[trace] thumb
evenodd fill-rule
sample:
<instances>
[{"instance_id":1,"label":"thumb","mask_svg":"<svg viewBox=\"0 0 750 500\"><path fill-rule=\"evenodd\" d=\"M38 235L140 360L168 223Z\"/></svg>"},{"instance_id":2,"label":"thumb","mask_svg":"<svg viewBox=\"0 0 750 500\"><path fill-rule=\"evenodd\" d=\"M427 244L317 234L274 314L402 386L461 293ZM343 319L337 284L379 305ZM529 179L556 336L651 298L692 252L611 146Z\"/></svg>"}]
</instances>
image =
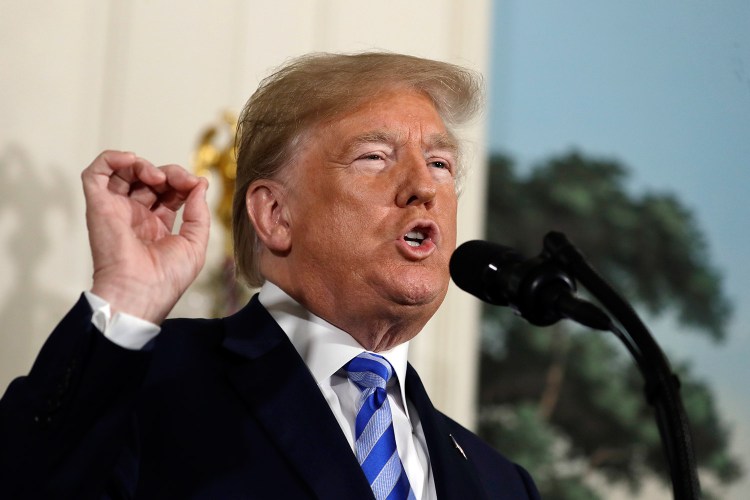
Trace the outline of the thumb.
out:
<instances>
[{"instance_id":1,"label":"thumb","mask_svg":"<svg viewBox=\"0 0 750 500\"><path fill-rule=\"evenodd\" d=\"M208 241L210 225L210 214L206 198L206 193L208 186L208 181L204 178L200 178L198 183L191 191L185 203L182 217L183 221L178 234L183 237L191 243L196 249L200 249L204 256Z\"/></svg>"}]
</instances>

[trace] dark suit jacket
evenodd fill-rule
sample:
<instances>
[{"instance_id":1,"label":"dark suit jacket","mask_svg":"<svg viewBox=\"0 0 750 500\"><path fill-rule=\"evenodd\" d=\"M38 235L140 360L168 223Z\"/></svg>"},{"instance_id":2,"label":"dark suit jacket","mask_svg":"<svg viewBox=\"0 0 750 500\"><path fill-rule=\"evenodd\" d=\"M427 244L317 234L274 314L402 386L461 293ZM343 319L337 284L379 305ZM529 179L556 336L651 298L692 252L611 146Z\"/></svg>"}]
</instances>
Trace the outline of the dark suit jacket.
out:
<instances>
[{"instance_id":1,"label":"dark suit jacket","mask_svg":"<svg viewBox=\"0 0 750 500\"><path fill-rule=\"evenodd\" d=\"M91 324L91 310L83 297L51 334L29 375L13 381L0 404L0 498L183 498L372 499L371 491L345 437L306 366L286 336L255 297L240 313L219 320L167 320L154 345L143 351L128 351L110 343ZM409 366L406 381L407 396L418 411L426 439L438 497L463 500L487 498L508 499L539 498L529 474L491 449L466 429L434 409L415 370Z\"/></svg>"}]
</instances>

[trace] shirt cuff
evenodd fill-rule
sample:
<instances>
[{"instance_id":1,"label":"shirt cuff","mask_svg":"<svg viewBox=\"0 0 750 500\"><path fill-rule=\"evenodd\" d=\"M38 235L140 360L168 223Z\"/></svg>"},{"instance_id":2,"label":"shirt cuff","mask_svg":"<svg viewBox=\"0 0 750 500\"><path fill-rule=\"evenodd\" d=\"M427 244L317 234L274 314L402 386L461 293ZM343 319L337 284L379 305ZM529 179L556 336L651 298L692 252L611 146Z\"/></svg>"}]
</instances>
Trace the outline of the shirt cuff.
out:
<instances>
[{"instance_id":1,"label":"shirt cuff","mask_svg":"<svg viewBox=\"0 0 750 500\"><path fill-rule=\"evenodd\" d=\"M140 350L160 332L160 326L126 313L118 312L112 317L110 304L106 300L86 290L84 294L93 312L91 322L107 339L121 347L133 350Z\"/></svg>"}]
</instances>

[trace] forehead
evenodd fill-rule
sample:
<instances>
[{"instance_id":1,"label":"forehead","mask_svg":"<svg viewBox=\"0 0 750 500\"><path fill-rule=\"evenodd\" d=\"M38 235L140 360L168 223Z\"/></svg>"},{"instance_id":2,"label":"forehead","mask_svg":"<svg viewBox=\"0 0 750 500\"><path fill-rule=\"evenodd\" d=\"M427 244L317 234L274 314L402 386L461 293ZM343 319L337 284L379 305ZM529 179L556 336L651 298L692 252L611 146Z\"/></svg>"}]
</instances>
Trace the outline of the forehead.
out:
<instances>
[{"instance_id":1,"label":"forehead","mask_svg":"<svg viewBox=\"0 0 750 500\"><path fill-rule=\"evenodd\" d=\"M448 130L433 102L427 95L412 89L390 89L365 100L348 110L344 111L314 127L319 132L332 132L339 136L360 136L364 139L408 139L404 135L417 133L426 138L430 138L442 146L455 146L455 138Z\"/></svg>"}]
</instances>

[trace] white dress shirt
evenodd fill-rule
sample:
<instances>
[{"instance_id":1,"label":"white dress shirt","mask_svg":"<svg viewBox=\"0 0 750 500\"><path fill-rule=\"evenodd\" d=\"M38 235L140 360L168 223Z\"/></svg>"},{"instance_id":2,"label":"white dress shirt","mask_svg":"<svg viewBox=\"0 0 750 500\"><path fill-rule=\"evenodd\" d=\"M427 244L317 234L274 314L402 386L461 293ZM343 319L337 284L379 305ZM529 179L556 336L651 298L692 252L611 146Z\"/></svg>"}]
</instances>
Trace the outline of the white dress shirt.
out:
<instances>
[{"instance_id":1,"label":"white dress shirt","mask_svg":"<svg viewBox=\"0 0 750 500\"><path fill-rule=\"evenodd\" d=\"M286 334L308 367L351 447L354 453L355 433L354 425L358 403L361 393L358 387L348 379L341 367L366 350L348 334L308 311L273 283L266 282L260 290L259 300ZM418 414L406 400L405 387L408 347L408 342L387 351L380 352L393 366L396 377L390 380L387 387L388 398L393 415L393 422L397 448L416 498L424 500L433 500L437 498L426 443ZM124 348L141 349L160 332L160 328L156 325L124 313L116 313L112 318L109 303L89 292L84 293L94 311L92 322L108 339Z\"/></svg>"}]
</instances>

